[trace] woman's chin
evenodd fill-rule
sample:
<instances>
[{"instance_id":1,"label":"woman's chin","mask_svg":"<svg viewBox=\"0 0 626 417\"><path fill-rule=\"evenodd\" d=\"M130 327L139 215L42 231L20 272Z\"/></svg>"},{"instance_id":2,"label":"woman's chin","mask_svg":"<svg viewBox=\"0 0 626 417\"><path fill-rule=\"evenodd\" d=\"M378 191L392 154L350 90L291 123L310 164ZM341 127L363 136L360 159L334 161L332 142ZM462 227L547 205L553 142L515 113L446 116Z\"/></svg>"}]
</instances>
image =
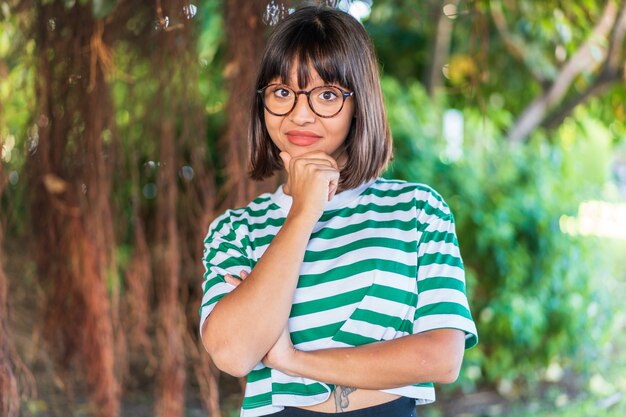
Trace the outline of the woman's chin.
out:
<instances>
[{"instance_id":1,"label":"woman's chin","mask_svg":"<svg viewBox=\"0 0 626 417\"><path fill-rule=\"evenodd\" d=\"M313 146L290 146L285 149L285 150L288 154L289 153L292 158L295 157L299 157L308 153L314 152L319 150L321 150Z\"/></svg>"}]
</instances>

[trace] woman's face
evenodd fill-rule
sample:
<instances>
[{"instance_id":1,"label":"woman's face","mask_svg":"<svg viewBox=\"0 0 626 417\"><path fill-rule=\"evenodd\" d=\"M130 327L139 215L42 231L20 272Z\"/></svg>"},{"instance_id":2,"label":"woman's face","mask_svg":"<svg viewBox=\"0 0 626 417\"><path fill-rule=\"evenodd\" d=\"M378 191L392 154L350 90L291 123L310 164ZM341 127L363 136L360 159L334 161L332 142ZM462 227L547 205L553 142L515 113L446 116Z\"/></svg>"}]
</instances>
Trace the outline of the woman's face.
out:
<instances>
[{"instance_id":1,"label":"woman's face","mask_svg":"<svg viewBox=\"0 0 626 417\"><path fill-rule=\"evenodd\" d=\"M354 101L352 97L347 98L341 111L332 118L321 118L313 112L309 105L306 95L299 94L295 107L289 114L282 116L277 116L270 113L265 109L264 114L266 127L273 142L280 150L288 153L293 157L313 151L322 151L335 158L341 168L345 159L343 152L343 144L348 134L354 113ZM308 67L312 78L303 90L308 91L313 88L326 84L312 67ZM293 83L297 78L297 66L293 65L290 77ZM301 90L297 85L287 84L295 91ZM281 83L281 79L277 77L270 83Z\"/></svg>"}]
</instances>

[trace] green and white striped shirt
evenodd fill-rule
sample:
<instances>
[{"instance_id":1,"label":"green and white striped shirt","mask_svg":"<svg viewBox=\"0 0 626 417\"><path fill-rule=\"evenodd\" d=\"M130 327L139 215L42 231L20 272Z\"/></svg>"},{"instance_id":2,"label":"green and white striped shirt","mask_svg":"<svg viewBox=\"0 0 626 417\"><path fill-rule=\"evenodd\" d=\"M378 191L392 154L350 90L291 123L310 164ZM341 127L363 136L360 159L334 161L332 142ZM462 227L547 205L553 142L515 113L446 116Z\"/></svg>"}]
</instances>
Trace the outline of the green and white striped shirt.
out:
<instances>
[{"instance_id":1,"label":"green and white striped shirt","mask_svg":"<svg viewBox=\"0 0 626 417\"><path fill-rule=\"evenodd\" d=\"M292 342L297 349L306 351L338 347L351 347L441 328L456 328L466 332L466 349L477 344L477 334L466 296L463 264L459 250L452 213L439 194L426 185L382 179L377 179L338 194L328 203L309 240L293 301L289 324ZM214 220L205 239L204 261L206 272L204 278L200 328L219 300L235 287L224 281L224 274L239 276L241 271L251 271L283 224L293 200L279 187L275 193L261 195L244 208L229 210ZM326 401L334 387L324 382L289 376L259 363L248 375L241 415L247 417L271 414L282 410L284 406L308 406ZM417 399L418 404L434 402L435 394L432 384L418 384L383 391Z\"/></svg>"}]
</instances>

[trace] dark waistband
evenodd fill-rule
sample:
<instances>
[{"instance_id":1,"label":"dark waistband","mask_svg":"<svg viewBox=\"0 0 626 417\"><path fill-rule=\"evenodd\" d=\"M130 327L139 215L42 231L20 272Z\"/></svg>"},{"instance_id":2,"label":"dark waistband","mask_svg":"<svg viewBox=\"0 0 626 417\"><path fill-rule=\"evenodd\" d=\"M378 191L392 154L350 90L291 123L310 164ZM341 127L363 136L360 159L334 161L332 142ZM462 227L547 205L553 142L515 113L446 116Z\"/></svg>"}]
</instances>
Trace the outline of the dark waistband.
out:
<instances>
[{"instance_id":1,"label":"dark waistband","mask_svg":"<svg viewBox=\"0 0 626 417\"><path fill-rule=\"evenodd\" d=\"M295 407L286 407L280 412L268 415L274 417L327 417L331 416L354 417L377 417L381 416L390 417L410 417L415 409L415 399L405 397L401 397L389 402L366 408L338 413L329 413L307 410Z\"/></svg>"}]
</instances>

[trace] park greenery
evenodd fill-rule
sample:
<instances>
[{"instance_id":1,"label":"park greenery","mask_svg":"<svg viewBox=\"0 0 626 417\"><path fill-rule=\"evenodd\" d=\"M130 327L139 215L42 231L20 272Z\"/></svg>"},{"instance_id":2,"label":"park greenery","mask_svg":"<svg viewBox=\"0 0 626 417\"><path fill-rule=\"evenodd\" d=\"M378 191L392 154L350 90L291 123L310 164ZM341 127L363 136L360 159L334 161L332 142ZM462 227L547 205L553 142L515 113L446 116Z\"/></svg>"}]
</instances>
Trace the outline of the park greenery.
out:
<instances>
[{"instance_id":1,"label":"park greenery","mask_svg":"<svg viewBox=\"0 0 626 417\"><path fill-rule=\"evenodd\" d=\"M0 414L9 416L148 415L180 417L197 408L210 415L235 414L240 392L237 382L214 370L198 339L197 328L202 279L201 246L208 222L226 207L241 204L279 182L251 186L245 175L245 98L258 53L273 18L304 2L221 0L203 2L110 0L0 1L0 388ZM579 219L581 203L593 201L624 205L626 182L626 0L517 0L378 0L370 1L321 1L335 7L372 6L363 20L378 52L387 112L394 140L394 158L385 176L430 184L444 197L453 210L467 274L468 292L480 343L467 352L460 380L439 390L439 403L424 408L423 415L622 416L626 411L626 311L622 305L626 286L626 235L609 237L564 227L565 219ZM150 403L144 411L130 412L133 401Z\"/></svg>"}]
</instances>

